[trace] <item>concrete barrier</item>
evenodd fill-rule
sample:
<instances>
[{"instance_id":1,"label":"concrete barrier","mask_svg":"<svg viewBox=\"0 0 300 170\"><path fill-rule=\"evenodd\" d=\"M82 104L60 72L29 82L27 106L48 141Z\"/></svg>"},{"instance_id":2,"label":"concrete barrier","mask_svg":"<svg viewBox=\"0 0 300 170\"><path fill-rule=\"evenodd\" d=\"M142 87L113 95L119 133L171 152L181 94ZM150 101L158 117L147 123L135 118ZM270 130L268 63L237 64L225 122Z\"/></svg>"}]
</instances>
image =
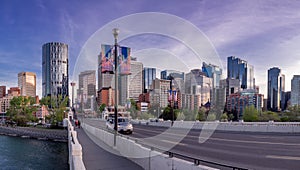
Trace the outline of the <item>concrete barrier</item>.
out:
<instances>
[{"instance_id":1,"label":"concrete barrier","mask_svg":"<svg viewBox=\"0 0 300 170\"><path fill-rule=\"evenodd\" d=\"M171 158L168 156L159 152L150 149L143 146L135 141L119 135L116 138L116 146L113 146L114 142L114 134L108 132L104 130L86 124L83 120L82 124L82 128L94 137L99 139L107 145L116 150L123 156L128 158L142 167L147 170L156 170L164 169L168 170L175 169L180 169L203 170L216 170L216 169L205 166L200 165L196 165L193 163L183 160L175 158Z\"/></svg>"},{"instance_id":2,"label":"concrete barrier","mask_svg":"<svg viewBox=\"0 0 300 170\"><path fill-rule=\"evenodd\" d=\"M70 170L84 170L86 169L83 162L82 157L82 147L79 142L77 138L77 133L78 132L74 131L74 128L70 122L69 120L68 122L68 137L69 155L69 164Z\"/></svg>"},{"instance_id":3,"label":"concrete barrier","mask_svg":"<svg viewBox=\"0 0 300 170\"><path fill-rule=\"evenodd\" d=\"M300 133L300 122L210 122L188 121L175 121L173 127L179 128L192 129L197 129L201 130L203 128L208 129L212 129L222 131L226 131L247 132L266 132L287 133ZM139 124L151 126L167 127L171 127L171 121L154 122L138 121L136 120L132 122L135 124Z\"/></svg>"}]
</instances>

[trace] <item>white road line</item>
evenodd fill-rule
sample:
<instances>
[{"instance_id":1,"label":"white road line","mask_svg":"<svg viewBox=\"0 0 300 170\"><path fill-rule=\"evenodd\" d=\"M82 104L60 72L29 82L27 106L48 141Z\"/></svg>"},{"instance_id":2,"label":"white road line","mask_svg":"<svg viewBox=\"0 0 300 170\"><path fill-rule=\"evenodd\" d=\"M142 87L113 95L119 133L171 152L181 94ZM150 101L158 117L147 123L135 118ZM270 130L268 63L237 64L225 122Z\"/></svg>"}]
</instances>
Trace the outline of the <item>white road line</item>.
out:
<instances>
[{"instance_id":1,"label":"white road line","mask_svg":"<svg viewBox=\"0 0 300 170\"><path fill-rule=\"evenodd\" d=\"M238 140L228 139L218 138L210 137L209 140L224 141L231 142L244 143L261 144L275 145L292 146L300 146L300 144L298 143L283 143L269 142L259 141L243 140ZM187 135L175 134L169 133L165 131L163 132L162 133L174 136L179 136L183 137ZM137 129L150 132L155 132L151 130L141 129L143 128L135 128ZM187 137L194 138L200 138L197 136L189 136Z\"/></svg>"},{"instance_id":2,"label":"white road line","mask_svg":"<svg viewBox=\"0 0 300 170\"><path fill-rule=\"evenodd\" d=\"M184 144L176 142L165 140L159 140L166 143L170 143L176 145L182 145L183 146L187 144Z\"/></svg>"},{"instance_id":3,"label":"white road line","mask_svg":"<svg viewBox=\"0 0 300 170\"><path fill-rule=\"evenodd\" d=\"M295 160L300 161L300 157L286 156L272 155L267 155L266 158L280 159L291 160Z\"/></svg>"}]
</instances>

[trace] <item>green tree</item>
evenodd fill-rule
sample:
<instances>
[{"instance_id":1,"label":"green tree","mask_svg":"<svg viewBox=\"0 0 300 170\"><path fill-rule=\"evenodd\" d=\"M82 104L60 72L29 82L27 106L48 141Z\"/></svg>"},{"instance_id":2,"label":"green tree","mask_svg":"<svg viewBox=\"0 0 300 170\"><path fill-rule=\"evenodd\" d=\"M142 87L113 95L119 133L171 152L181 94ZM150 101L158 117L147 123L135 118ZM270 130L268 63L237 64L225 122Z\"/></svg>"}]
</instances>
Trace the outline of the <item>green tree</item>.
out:
<instances>
[{"instance_id":1,"label":"green tree","mask_svg":"<svg viewBox=\"0 0 300 170\"><path fill-rule=\"evenodd\" d=\"M185 120L185 116L183 112L182 111L178 113L177 116L177 120Z\"/></svg>"},{"instance_id":2,"label":"green tree","mask_svg":"<svg viewBox=\"0 0 300 170\"><path fill-rule=\"evenodd\" d=\"M62 122L64 117L65 117L66 106L67 106L69 99L68 97L63 98L61 95L57 95L59 96L51 96L53 97L48 96L41 99L40 102L41 105L44 105L48 107L49 114L50 114L47 118L48 121L49 119L52 125L57 125L58 122Z\"/></svg>"},{"instance_id":3,"label":"green tree","mask_svg":"<svg viewBox=\"0 0 300 170\"><path fill-rule=\"evenodd\" d=\"M140 117L140 119L144 119L147 120L151 118L153 118L155 117L151 114L145 112L141 112Z\"/></svg>"},{"instance_id":4,"label":"green tree","mask_svg":"<svg viewBox=\"0 0 300 170\"><path fill-rule=\"evenodd\" d=\"M252 105L250 106L246 106L244 110L243 116L243 120L247 122L255 122L259 120L258 113L257 109Z\"/></svg>"},{"instance_id":5,"label":"green tree","mask_svg":"<svg viewBox=\"0 0 300 170\"><path fill-rule=\"evenodd\" d=\"M234 115L232 113L228 115L228 119L231 121L235 120L234 119Z\"/></svg>"},{"instance_id":6,"label":"green tree","mask_svg":"<svg viewBox=\"0 0 300 170\"><path fill-rule=\"evenodd\" d=\"M228 120L228 118L227 113L223 113L221 116L220 120L223 122L227 122Z\"/></svg>"},{"instance_id":7,"label":"green tree","mask_svg":"<svg viewBox=\"0 0 300 170\"><path fill-rule=\"evenodd\" d=\"M184 115L185 119L183 120L190 121L195 121L196 119L196 118L198 111L197 109L194 110L184 109L182 111Z\"/></svg>"},{"instance_id":8,"label":"green tree","mask_svg":"<svg viewBox=\"0 0 300 170\"><path fill-rule=\"evenodd\" d=\"M196 116L196 118L194 119L201 121L205 121L206 119L206 109L204 108L200 108L197 113Z\"/></svg>"},{"instance_id":9,"label":"green tree","mask_svg":"<svg viewBox=\"0 0 300 170\"><path fill-rule=\"evenodd\" d=\"M13 97L10 102L10 106L8 109L7 114L9 118L15 121L16 121L19 126L25 126L27 122L32 121L37 121L37 118L34 117L33 113L37 111L37 108L38 107L34 106L35 101L36 100L31 97L26 97L21 96L17 97Z\"/></svg>"},{"instance_id":10,"label":"green tree","mask_svg":"<svg viewBox=\"0 0 300 170\"><path fill-rule=\"evenodd\" d=\"M273 112L269 111L265 112L262 112L259 117L259 120L262 121L269 121L271 120L276 121L280 121L280 119L278 113Z\"/></svg>"},{"instance_id":11,"label":"green tree","mask_svg":"<svg viewBox=\"0 0 300 170\"><path fill-rule=\"evenodd\" d=\"M177 114L179 113L179 110L171 108L170 106L169 106L165 108L163 112L159 117L159 118L163 118L165 120L174 120L174 122L177 118Z\"/></svg>"},{"instance_id":12,"label":"green tree","mask_svg":"<svg viewBox=\"0 0 300 170\"><path fill-rule=\"evenodd\" d=\"M99 108L100 113L101 113L105 110L106 104L104 103L102 103Z\"/></svg>"},{"instance_id":13,"label":"green tree","mask_svg":"<svg viewBox=\"0 0 300 170\"><path fill-rule=\"evenodd\" d=\"M216 114L214 113L209 113L206 120L208 121L212 121L216 120Z\"/></svg>"}]
</instances>

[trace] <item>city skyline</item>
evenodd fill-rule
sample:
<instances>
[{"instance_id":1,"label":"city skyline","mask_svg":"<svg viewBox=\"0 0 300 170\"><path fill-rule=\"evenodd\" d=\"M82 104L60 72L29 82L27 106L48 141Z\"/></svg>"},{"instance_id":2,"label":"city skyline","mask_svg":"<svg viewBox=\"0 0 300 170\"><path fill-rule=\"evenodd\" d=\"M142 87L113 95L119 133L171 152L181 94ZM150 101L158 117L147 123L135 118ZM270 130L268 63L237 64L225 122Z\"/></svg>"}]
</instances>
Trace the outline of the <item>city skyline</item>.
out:
<instances>
[{"instance_id":1,"label":"city skyline","mask_svg":"<svg viewBox=\"0 0 300 170\"><path fill-rule=\"evenodd\" d=\"M300 52L297 45L300 40L300 32L297 28L300 16L297 10L300 4L294 1L280 2L271 1L267 2L239 1L214 2L204 1L191 1L187 3L179 1L165 1L161 2L155 1L130 1L121 3L106 1L89 1L84 3L77 1L67 2L60 2L58 7L56 1L49 2L36 0L36 1L21 2L1 1L0 23L1 27L0 55L1 59L0 84L9 87L17 87L17 73L24 71L37 73L37 93L41 98L42 90L41 78L42 74L42 44L49 42L61 42L69 44L70 82L78 75L72 75L76 60L84 43L92 34L104 25L115 19L131 14L143 12L156 12L172 14L182 18L190 22L203 32L215 47L223 64L223 77L227 76L226 60L228 56L235 56L244 60L254 66L254 77L263 94L267 97L267 69L278 66L286 76L286 92L291 90L291 80L294 75L299 75L300 73L297 67L300 63ZM173 42L166 46L161 43L157 43L161 36L149 38L147 34L142 36L122 41L120 44L133 47L133 55L139 50L153 46L171 51L177 55L186 54L186 49ZM112 41L114 36L109 35ZM198 68L202 68L200 62Z\"/></svg>"}]
</instances>

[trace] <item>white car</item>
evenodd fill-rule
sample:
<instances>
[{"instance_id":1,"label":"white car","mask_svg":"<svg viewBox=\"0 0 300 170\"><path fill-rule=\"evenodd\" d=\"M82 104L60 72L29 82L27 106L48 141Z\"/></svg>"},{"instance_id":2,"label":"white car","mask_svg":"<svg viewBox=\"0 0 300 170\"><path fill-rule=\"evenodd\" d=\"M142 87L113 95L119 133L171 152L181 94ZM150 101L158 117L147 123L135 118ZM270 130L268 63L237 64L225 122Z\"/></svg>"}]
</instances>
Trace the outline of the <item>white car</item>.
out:
<instances>
[{"instance_id":1,"label":"white car","mask_svg":"<svg viewBox=\"0 0 300 170\"><path fill-rule=\"evenodd\" d=\"M123 133L132 134L133 130L133 127L128 118L123 117L119 117L118 120L118 132ZM114 118L108 118L106 124L106 128L112 130L114 130Z\"/></svg>"}]
</instances>

